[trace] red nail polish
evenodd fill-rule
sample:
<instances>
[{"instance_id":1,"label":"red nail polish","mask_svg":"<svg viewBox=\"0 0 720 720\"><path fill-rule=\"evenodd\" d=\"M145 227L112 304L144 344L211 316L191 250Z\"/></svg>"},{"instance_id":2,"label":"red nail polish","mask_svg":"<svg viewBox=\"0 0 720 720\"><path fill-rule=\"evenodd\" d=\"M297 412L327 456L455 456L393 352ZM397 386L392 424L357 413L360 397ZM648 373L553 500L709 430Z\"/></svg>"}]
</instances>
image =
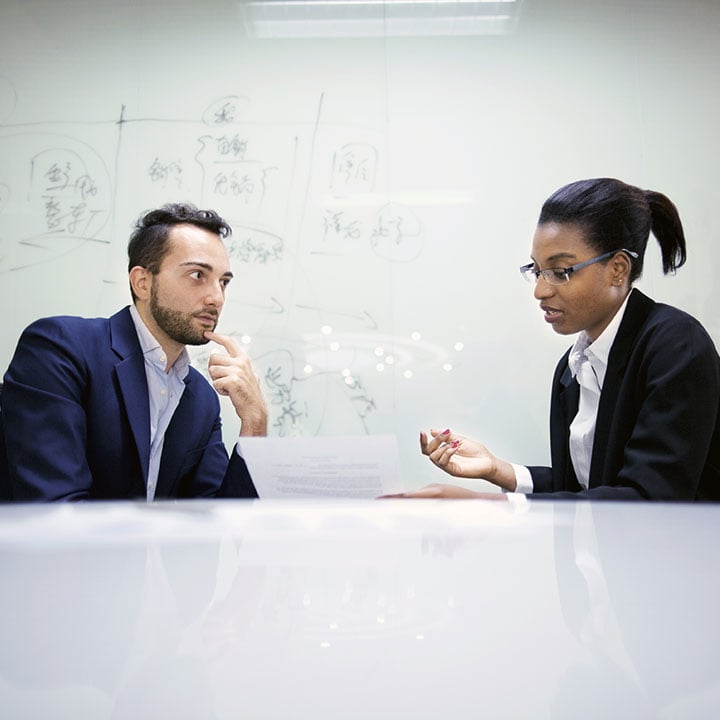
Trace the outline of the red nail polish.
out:
<instances>
[{"instance_id":1,"label":"red nail polish","mask_svg":"<svg viewBox=\"0 0 720 720\"><path fill-rule=\"evenodd\" d=\"M460 442L456 440L452 442L451 446L453 449L458 447L459 443Z\"/></svg>"},{"instance_id":2,"label":"red nail polish","mask_svg":"<svg viewBox=\"0 0 720 720\"><path fill-rule=\"evenodd\" d=\"M448 428L442 432L442 435L448 435L450 433L450 429Z\"/></svg>"}]
</instances>

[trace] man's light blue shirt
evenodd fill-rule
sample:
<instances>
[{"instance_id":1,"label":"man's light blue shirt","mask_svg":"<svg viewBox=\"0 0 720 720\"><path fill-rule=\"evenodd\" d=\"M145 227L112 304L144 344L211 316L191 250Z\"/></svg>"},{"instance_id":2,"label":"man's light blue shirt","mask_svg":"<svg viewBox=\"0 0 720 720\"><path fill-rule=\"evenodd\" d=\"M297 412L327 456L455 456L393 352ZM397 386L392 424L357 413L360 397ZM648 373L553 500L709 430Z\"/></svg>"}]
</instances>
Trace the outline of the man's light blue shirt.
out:
<instances>
[{"instance_id":1,"label":"man's light blue shirt","mask_svg":"<svg viewBox=\"0 0 720 720\"><path fill-rule=\"evenodd\" d=\"M146 480L146 498L149 503L154 499L163 447L165 434L185 389L185 380L189 372L190 358L185 347L170 369L166 372L167 358L159 343L147 328L135 306L131 305L130 310L143 354L148 390L150 417L150 452L148 476Z\"/></svg>"}]
</instances>

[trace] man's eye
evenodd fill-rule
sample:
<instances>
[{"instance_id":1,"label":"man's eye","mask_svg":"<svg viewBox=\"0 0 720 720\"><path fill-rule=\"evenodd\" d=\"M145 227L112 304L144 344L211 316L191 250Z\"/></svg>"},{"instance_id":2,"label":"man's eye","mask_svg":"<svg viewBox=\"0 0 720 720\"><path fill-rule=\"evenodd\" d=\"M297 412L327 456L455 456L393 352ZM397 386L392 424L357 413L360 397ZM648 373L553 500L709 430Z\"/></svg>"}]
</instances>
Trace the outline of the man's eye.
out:
<instances>
[{"instance_id":1,"label":"man's eye","mask_svg":"<svg viewBox=\"0 0 720 720\"><path fill-rule=\"evenodd\" d=\"M566 271L563 269L552 269L552 272L555 279L559 281L564 281L566 276Z\"/></svg>"},{"instance_id":2,"label":"man's eye","mask_svg":"<svg viewBox=\"0 0 720 720\"><path fill-rule=\"evenodd\" d=\"M194 279L200 279L202 275L202 271L198 270L196 270L190 272L190 277Z\"/></svg>"}]
</instances>

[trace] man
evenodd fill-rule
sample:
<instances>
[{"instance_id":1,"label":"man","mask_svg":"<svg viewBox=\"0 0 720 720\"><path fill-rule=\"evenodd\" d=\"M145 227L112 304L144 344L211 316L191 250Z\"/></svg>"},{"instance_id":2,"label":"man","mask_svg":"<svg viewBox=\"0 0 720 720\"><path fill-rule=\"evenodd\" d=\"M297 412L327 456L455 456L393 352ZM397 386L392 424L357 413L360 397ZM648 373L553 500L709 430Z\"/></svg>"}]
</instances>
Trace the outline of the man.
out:
<instances>
[{"instance_id":1,"label":"man","mask_svg":"<svg viewBox=\"0 0 720 720\"><path fill-rule=\"evenodd\" d=\"M240 436L267 434L267 408L248 356L232 338L214 333L232 274L223 240L232 230L215 212L199 210L190 204L171 204L140 217L128 245L130 286L133 303L109 318L50 317L37 321L25 329L4 379L0 420L0 497L18 501L214 497L257 497L237 446L228 458L222 439L217 393L229 397L241 421ZM201 345L213 340L228 352L210 355L209 374L214 388L190 365L186 345Z\"/></svg>"}]
</instances>

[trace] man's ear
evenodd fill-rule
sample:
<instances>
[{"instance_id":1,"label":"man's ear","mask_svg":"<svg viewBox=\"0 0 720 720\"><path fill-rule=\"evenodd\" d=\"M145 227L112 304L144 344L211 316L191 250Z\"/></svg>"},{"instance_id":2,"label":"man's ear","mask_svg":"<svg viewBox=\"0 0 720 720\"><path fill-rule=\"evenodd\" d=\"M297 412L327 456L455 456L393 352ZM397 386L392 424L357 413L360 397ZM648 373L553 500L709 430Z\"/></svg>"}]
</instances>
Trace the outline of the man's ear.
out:
<instances>
[{"instance_id":1,"label":"man's ear","mask_svg":"<svg viewBox=\"0 0 720 720\"><path fill-rule=\"evenodd\" d=\"M134 266L129 273L129 281L132 289L136 297L140 300L145 301L149 299L152 285L152 273L146 268L139 266Z\"/></svg>"}]
</instances>

